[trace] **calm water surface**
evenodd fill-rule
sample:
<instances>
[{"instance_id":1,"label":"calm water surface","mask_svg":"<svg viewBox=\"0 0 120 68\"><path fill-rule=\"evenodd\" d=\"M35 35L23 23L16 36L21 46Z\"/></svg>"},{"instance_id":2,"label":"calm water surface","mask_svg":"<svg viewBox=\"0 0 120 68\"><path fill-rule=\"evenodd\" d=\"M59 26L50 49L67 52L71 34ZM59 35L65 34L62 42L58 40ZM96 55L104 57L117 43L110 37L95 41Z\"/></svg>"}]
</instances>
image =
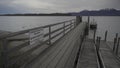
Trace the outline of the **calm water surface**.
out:
<instances>
[{"instance_id":1,"label":"calm water surface","mask_svg":"<svg viewBox=\"0 0 120 68\"><path fill-rule=\"evenodd\" d=\"M69 16L71 17L67 16L47 16L49 17L43 16L0 16L0 30L11 31L13 32L22 30L36 27L45 25L49 24L56 23L72 19L76 18L73 16L74 17ZM120 17L116 17L112 16L113 17L104 16L106 17L100 16L101 17L94 16L96 17L91 17L90 20L92 21L94 18L98 25L97 35L100 36L102 36L102 40L104 38L104 34L107 29L108 31L108 40L112 41L115 36L115 33L119 33L120 35ZM83 17L83 21L87 21L87 18L85 17Z\"/></svg>"},{"instance_id":2,"label":"calm water surface","mask_svg":"<svg viewBox=\"0 0 120 68\"><path fill-rule=\"evenodd\" d=\"M97 32L97 36L101 36L102 38L103 39L104 39L105 31L108 30L108 35L107 40L112 41L113 41L113 37L114 38L116 33L119 33L120 34L120 17L118 16L119 17L115 16L110 16L112 17L104 16L97 16L99 17L96 16L94 17L90 17L90 21L93 21L93 19L97 22L98 26ZM86 16L85 18L84 16L84 20L87 20ZM92 36L94 35L92 35L91 38L94 38ZM120 36L120 35L119 35L119 36Z\"/></svg>"},{"instance_id":3,"label":"calm water surface","mask_svg":"<svg viewBox=\"0 0 120 68\"><path fill-rule=\"evenodd\" d=\"M62 16L0 16L0 30L10 31L14 32L26 29L28 29L41 26L50 24L55 23L62 22L68 20L73 19L76 17Z\"/></svg>"}]
</instances>

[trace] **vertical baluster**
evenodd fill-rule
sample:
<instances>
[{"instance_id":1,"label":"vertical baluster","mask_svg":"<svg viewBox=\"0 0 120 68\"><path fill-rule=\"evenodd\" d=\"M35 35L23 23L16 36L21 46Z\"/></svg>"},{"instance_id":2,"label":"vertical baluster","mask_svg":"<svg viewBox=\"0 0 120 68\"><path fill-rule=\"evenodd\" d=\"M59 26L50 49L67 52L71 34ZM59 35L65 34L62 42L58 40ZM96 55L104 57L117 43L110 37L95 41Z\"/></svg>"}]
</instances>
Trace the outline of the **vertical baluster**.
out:
<instances>
[{"instance_id":1,"label":"vertical baluster","mask_svg":"<svg viewBox=\"0 0 120 68\"><path fill-rule=\"evenodd\" d=\"M63 24L63 33L65 36L65 21Z\"/></svg>"},{"instance_id":2,"label":"vertical baluster","mask_svg":"<svg viewBox=\"0 0 120 68\"><path fill-rule=\"evenodd\" d=\"M76 26L76 21L74 19L74 29Z\"/></svg>"},{"instance_id":3,"label":"vertical baluster","mask_svg":"<svg viewBox=\"0 0 120 68\"><path fill-rule=\"evenodd\" d=\"M70 23L70 31L72 28L72 20Z\"/></svg>"},{"instance_id":4,"label":"vertical baluster","mask_svg":"<svg viewBox=\"0 0 120 68\"><path fill-rule=\"evenodd\" d=\"M51 26L49 26L49 45L51 45Z\"/></svg>"}]
</instances>

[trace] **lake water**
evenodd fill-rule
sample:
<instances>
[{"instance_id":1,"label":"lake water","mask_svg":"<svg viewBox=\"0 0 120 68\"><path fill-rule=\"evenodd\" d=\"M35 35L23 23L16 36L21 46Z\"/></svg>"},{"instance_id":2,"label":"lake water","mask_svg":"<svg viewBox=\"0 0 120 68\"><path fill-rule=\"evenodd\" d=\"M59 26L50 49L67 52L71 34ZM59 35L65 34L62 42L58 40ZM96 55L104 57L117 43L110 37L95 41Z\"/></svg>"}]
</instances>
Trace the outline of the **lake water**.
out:
<instances>
[{"instance_id":1,"label":"lake water","mask_svg":"<svg viewBox=\"0 0 120 68\"><path fill-rule=\"evenodd\" d=\"M14 32L18 31L32 28L45 25L49 24L56 23L68 20L76 18L74 16L70 17L72 16L46 16L48 17L44 16L0 16L0 30L10 31ZM115 16L110 17L104 16L105 17L101 16L97 16L93 17L90 17L91 22L94 18L98 25L97 35L100 36L102 36L102 40L104 38L104 34L107 29L108 31L108 40L112 41L115 36L115 33L119 33L120 35L120 17L113 17ZM87 21L87 17L83 17L83 21Z\"/></svg>"},{"instance_id":2,"label":"lake water","mask_svg":"<svg viewBox=\"0 0 120 68\"><path fill-rule=\"evenodd\" d=\"M93 19L97 22L98 25L97 34L97 35L102 37L103 40L104 38L106 29L107 31L108 29L108 35L107 40L110 41L114 41L112 40L116 37L115 36L116 33L120 34L120 17L115 16L117 17L113 16L110 17L106 16L102 17L104 16L95 17L97 16L93 17L90 17L91 22ZM120 36L120 35L119 34L119 36Z\"/></svg>"}]
</instances>

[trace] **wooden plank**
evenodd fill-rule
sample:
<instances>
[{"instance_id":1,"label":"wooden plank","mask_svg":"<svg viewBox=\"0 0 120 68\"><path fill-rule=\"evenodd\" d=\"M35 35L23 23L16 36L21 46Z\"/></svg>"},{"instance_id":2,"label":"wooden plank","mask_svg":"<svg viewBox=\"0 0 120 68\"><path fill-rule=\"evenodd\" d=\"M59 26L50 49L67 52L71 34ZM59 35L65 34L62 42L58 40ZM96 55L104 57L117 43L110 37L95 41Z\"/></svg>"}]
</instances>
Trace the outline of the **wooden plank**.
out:
<instances>
[{"instance_id":1,"label":"wooden plank","mask_svg":"<svg viewBox=\"0 0 120 68\"><path fill-rule=\"evenodd\" d=\"M55 68L64 68L66 63L67 63L69 57L72 57L70 56L73 49L74 49L74 45L75 46L79 45L78 46L80 45L75 41L79 41L80 43L79 37L80 39L81 32L84 31L80 29L80 27L83 28L79 25L75 31L74 29L74 36L71 40L73 41L71 42L67 42L70 44L68 45L72 47L68 47L70 48L66 51L65 50L65 54L64 54L56 65ZM74 65L74 60L73 63ZM77 44L76 45L76 43L77 43ZM76 53L77 53L77 52L76 51ZM75 58L74 57L74 59L75 59ZM71 65L72 65L72 64L71 63Z\"/></svg>"},{"instance_id":2,"label":"wooden plank","mask_svg":"<svg viewBox=\"0 0 120 68\"><path fill-rule=\"evenodd\" d=\"M81 44L80 40L81 39L77 40L77 42L74 47L74 48L71 53L69 57L68 58L67 62L65 63L64 68L73 68L74 67L75 59L79 48L80 42Z\"/></svg>"},{"instance_id":3,"label":"wooden plank","mask_svg":"<svg viewBox=\"0 0 120 68\"><path fill-rule=\"evenodd\" d=\"M78 65L77 63L77 68L97 68L98 67L96 54L96 50L95 50L93 41L85 41L83 45L83 51L81 55L79 56Z\"/></svg>"},{"instance_id":4,"label":"wooden plank","mask_svg":"<svg viewBox=\"0 0 120 68\"><path fill-rule=\"evenodd\" d=\"M46 41L39 45L38 45L34 47L29 50L21 54L15 58L13 60L9 61L9 65L11 65L24 58L27 58L27 56L29 56L34 51L40 47L43 46L43 44L45 44L46 43ZM47 40L48 41L48 40Z\"/></svg>"},{"instance_id":5,"label":"wooden plank","mask_svg":"<svg viewBox=\"0 0 120 68\"><path fill-rule=\"evenodd\" d=\"M109 48L105 42L101 41L100 52L101 55L104 62L105 67L108 68L120 68L120 62L113 53L111 49Z\"/></svg>"},{"instance_id":6,"label":"wooden plank","mask_svg":"<svg viewBox=\"0 0 120 68\"><path fill-rule=\"evenodd\" d=\"M75 36L77 36L76 34L79 34L79 32L78 32L79 31L78 28L79 26L73 31L73 35L70 36L71 37L70 40L69 40L65 44L63 44L65 47L61 51L60 53L58 53L58 55L55 56L54 58L50 61L47 60L47 63L44 63L43 65L41 65L41 68L46 68L47 67L47 68L50 67L50 68L55 68L58 62L59 63L61 60L60 59L63 58L64 55L67 52L67 49L70 49L68 48L69 46L73 46L73 45L71 45L73 43L73 41L75 41L74 39L76 39L76 37ZM78 31L77 30L78 30ZM61 44L62 44L62 43ZM53 56L54 56L54 55Z\"/></svg>"},{"instance_id":7,"label":"wooden plank","mask_svg":"<svg viewBox=\"0 0 120 68\"><path fill-rule=\"evenodd\" d=\"M57 54L58 53L60 49L64 48L62 44L61 46L60 44L65 42L65 40L66 42L68 38L69 40L69 36L66 35L62 40L63 41L61 41L56 44L54 45L56 46L52 45L55 46L51 49L41 57L40 58L38 62L37 60L37 63L31 66L30 67L31 68L36 68L40 66L41 64L45 62L45 60L46 60L50 59L50 56L51 58L53 54ZM54 56L53 55L53 57L54 57ZM48 58L48 57L49 57L49 58ZM28 68L29 68L29 67L28 67Z\"/></svg>"},{"instance_id":8,"label":"wooden plank","mask_svg":"<svg viewBox=\"0 0 120 68\"><path fill-rule=\"evenodd\" d=\"M79 37L75 38L77 37L74 37L73 42L69 42L71 43L68 45L71 45L71 47L69 46L69 48L67 51L66 50L64 54L56 65L55 68L64 68L66 63L67 63L68 58L71 57L71 55L70 57L72 50L75 48L73 47L78 45L79 44L75 45L77 40L79 40L76 38L80 38L78 35L75 35ZM73 63L74 65L74 60ZM74 57L74 59L75 59L75 58Z\"/></svg>"},{"instance_id":9,"label":"wooden plank","mask_svg":"<svg viewBox=\"0 0 120 68\"><path fill-rule=\"evenodd\" d=\"M53 45L48 47L48 48L41 53L36 56L37 57L24 64L23 67L26 67L27 66L29 68L30 68L29 65L30 65L36 61L37 58L41 57L41 55L43 56L45 52L46 52L53 47ZM60 41L61 39L64 39L64 38L60 38L60 40L59 40ZM68 33L66 33L66 36ZM64 35L63 37L65 37ZM56 44L55 42L54 44ZM57 41L59 43L59 42ZM33 62L31 63L31 62ZM58 47L58 46L57 46ZM28 66L27 65L28 65Z\"/></svg>"},{"instance_id":10,"label":"wooden plank","mask_svg":"<svg viewBox=\"0 0 120 68\"><path fill-rule=\"evenodd\" d=\"M65 38L63 38L63 40L61 40L61 41L55 44L55 46L49 50L48 50L48 52L45 53L45 54L40 56L39 60L38 61L37 60L35 64L28 66L27 68L39 68L42 65L44 66L45 65L45 66L49 64L54 59L55 55L57 56L60 50L62 50L63 48L66 48L64 47L66 43L64 43L72 39L72 35L74 35L74 32L71 31L69 34L67 34ZM73 34L71 35L71 34ZM50 57L48 58L48 57ZM71 38L71 39L70 38ZM64 44L64 45L63 45ZM66 47L67 47L67 46Z\"/></svg>"},{"instance_id":11,"label":"wooden plank","mask_svg":"<svg viewBox=\"0 0 120 68\"><path fill-rule=\"evenodd\" d=\"M7 40L12 41L19 41L26 40L29 38L26 36L24 36L28 38L25 38L23 36L23 34L29 32L29 31L41 28L46 28L57 25L65 23L68 23L74 20L70 20L68 21L62 22L54 24L44 26L38 27L31 29L21 31L12 33L4 36L2 37L0 37L0 39L4 39L7 38ZM37 46L36 46L25 52L21 54L16 58L14 59L16 60L12 60L8 62L8 65L11 65L24 58L28 58L24 56L28 56L32 54L31 53L40 47L39 45ZM27 46L29 41L25 43L22 43L24 44L16 47L12 50L10 48L9 53L12 51L12 52L25 47L26 46ZM47 41L43 42L43 44L47 42L49 40L45 40ZM57 29L58 30L54 30L53 33L59 30ZM58 34L53 37L54 38L58 36L58 35ZM65 27L69 26L70 25L66 25ZM63 28L58 29L60 30ZM66 30L68 29L67 27ZM22 36L23 38L21 38ZM51 30L50 31L51 33ZM49 35L50 37L50 34ZM59 35L60 35L60 34L59 33ZM50 38L50 40L51 40L51 39ZM7 51L7 53L8 53L8 52Z\"/></svg>"},{"instance_id":12,"label":"wooden plank","mask_svg":"<svg viewBox=\"0 0 120 68\"><path fill-rule=\"evenodd\" d=\"M41 64L40 68L46 68L46 67L54 68L51 65L56 65L57 61L60 59L61 56L62 56L62 54L64 54L65 51L66 51L67 48L69 47L69 45L67 45L69 40L70 41L73 37L72 35L71 37L69 36L70 38L67 41L65 41L59 44L60 47L62 45L63 47L58 52L54 53L50 56L49 59L48 59L45 62ZM65 39L66 40L66 39ZM52 63L51 62L52 62ZM51 64L50 64L51 63Z\"/></svg>"}]
</instances>

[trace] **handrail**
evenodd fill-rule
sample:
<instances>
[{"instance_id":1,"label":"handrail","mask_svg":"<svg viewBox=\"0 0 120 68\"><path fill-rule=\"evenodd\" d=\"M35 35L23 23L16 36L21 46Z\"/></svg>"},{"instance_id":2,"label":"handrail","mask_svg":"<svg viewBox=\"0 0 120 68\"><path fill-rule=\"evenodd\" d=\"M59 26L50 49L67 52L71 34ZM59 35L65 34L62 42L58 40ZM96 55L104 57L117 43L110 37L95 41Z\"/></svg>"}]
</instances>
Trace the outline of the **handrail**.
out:
<instances>
[{"instance_id":1,"label":"handrail","mask_svg":"<svg viewBox=\"0 0 120 68\"><path fill-rule=\"evenodd\" d=\"M70 20L66 21L53 24L42 26L34 28L29 29L16 32L12 33L9 34L4 36L0 37L0 40L4 39L8 37L16 36L17 35L26 33L32 30L35 30L41 28L48 28L49 26L53 26L65 23L72 21L75 21L75 19Z\"/></svg>"},{"instance_id":2,"label":"handrail","mask_svg":"<svg viewBox=\"0 0 120 68\"><path fill-rule=\"evenodd\" d=\"M75 22L76 24L76 20L74 19L71 20L57 23L44 26L34 28L21 31L16 32L6 35L5 35L1 37L0 36L0 40L2 44L2 54L3 64L1 64L5 67L3 68L10 68L8 67L14 64L18 61L22 59L22 58L26 58L24 57L29 55L34 51L40 47L40 46L49 42L49 45L53 45L51 44L55 43L55 41L53 42L50 41L61 35L62 33L63 35L63 36L68 32L66 31L70 31L74 28L73 27L75 28L76 27ZM49 32L45 34L44 33L44 37L48 37L48 39L44 40L41 44L37 45L29 50L26 51L21 54L19 55L21 56L19 56L13 60L9 59L11 57L8 55L23 48L27 46L28 46L30 41L29 42L29 38L16 39L12 38L14 37L30 32L28 31L39 29L40 28L48 28L48 30ZM8 42L12 42L16 40L19 41L20 41L24 40L25 42L11 49L8 49ZM60 26L63 26L56 29L52 30L51 27L59 25L62 24L64 24ZM53 36L51 35L54 34ZM67 23L69 24L66 24ZM59 33L56 33L57 32Z\"/></svg>"}]
</instances>

